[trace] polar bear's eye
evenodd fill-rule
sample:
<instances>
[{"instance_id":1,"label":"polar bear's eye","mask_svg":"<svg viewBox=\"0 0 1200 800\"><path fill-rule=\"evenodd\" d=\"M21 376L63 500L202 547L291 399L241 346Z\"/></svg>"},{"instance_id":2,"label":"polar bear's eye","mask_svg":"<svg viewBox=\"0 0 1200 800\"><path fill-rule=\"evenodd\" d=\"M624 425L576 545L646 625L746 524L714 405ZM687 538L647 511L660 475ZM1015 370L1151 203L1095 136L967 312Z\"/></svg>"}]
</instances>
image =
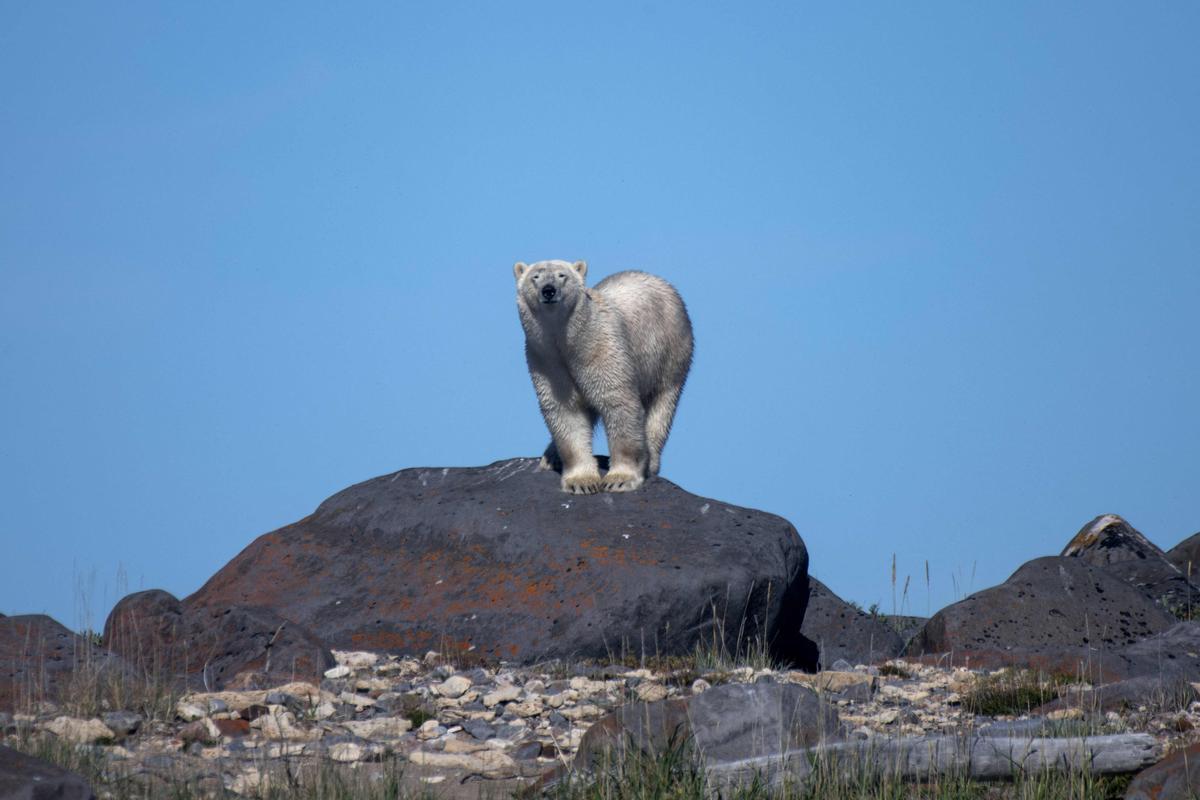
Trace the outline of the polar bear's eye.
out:
<instances>
[{"instance_id":1,"label":"polar bear's eye","mask_svg":"<svg viewBox=\"0 0 1200 800\"><path fill-rule=\"evenodd\" d=\"M556 274L559 279L563 279L565 278L565 274L560 272L560 273Z\"/></svg>"}]
</instances>

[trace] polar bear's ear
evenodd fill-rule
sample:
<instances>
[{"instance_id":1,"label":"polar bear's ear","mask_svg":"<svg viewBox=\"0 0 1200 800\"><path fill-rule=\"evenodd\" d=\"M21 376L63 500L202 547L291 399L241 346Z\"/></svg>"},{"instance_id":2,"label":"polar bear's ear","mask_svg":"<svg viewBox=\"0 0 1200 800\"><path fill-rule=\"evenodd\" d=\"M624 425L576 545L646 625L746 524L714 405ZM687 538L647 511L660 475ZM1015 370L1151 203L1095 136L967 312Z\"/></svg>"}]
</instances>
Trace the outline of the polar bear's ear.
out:
<instances>
[{"instance_id":1,"label":"polar bear's ear","mask_svg":"<svg viewBox=\"0 0 1200 800\"><path fill-rule=\"evenodd\" d=\"M587 266L586 262L581 260L582 261L577 261L572 265L574 270L577 272L581 280L586 280Z\"/></svg>"},{"instance_id":2,"label":"polar bear's ear","mask_svg":"<svg viewBox=\"0 0 1200 800\"><path fill-rule=\"evenodd\" d=\"M513 267L513 270L515 279L519 281L524 273L529 267L523 262L516 262Z\"/></svg>"}]
</instances>

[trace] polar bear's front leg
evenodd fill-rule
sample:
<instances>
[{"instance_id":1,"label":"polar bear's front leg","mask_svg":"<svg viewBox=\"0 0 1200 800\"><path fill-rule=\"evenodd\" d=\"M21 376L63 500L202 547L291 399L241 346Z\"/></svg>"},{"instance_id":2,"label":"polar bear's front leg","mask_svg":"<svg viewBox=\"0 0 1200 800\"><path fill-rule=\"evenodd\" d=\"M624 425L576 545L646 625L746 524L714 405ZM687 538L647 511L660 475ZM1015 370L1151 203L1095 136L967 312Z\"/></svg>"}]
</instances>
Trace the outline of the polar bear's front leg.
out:
<instances>
[{"instance_id":1,"label":"polar bear's front leg","mask_svg":"<svg viewBox=\"0 0 1200 800\"><path fill-rule=\"evenodd\" d=\"M576 494L592 494L601 490L601 478L593 452L592 441L594 418L587 410L560 408L551 429L554 437L554 446L561 460L562 468L561 488L565 492Z\"/></svg>"},{"instance_id":2,"label":"polar bear's front leg","mask_svg":"<svg viewBox=\"0 0 1200 800\"><path fill-rule=\"evenodd\" d=\"M596 417L586 404L577 389L567 381L563 375L548 375L538 372L531 372L540 407L553 440L543 455L540 469L562 467L561 489L565 492L576 494L590 494L600 491L600 474L591 448Z\"/></svg>"},{"instance_id":3,"label":"polar bear's front leg","mask_svg":"<svg viewBox=\"0 0 1200 800\"><path fill-rule=\"evenodd\" d=\"M647 450L644 413L639 398L631 396L622 398L608 405L603 418L608 437L610 453L610 467L603 480L602 487L604 491L615 492L633 491L639 488L644 481L647 464Z\"/></svg>"}]
</instances>

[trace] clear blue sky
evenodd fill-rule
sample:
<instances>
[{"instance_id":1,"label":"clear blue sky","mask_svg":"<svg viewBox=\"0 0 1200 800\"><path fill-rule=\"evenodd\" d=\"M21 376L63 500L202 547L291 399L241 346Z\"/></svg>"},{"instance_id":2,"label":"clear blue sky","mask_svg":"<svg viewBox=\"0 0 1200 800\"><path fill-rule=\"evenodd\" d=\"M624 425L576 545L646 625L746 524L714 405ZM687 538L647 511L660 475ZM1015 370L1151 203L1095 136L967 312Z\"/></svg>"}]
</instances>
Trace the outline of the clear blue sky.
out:
<instances>
[{"instance_id":1,"label":"clear blue sky","mask_svg":"<svg viewBox=\"0 0 1200 800\"><path fill-rule=\"evenodd\" d=\"M0 27L0 612L48 612L72 625L99 624L123 592L158 586L185 596L259 534L300 518L345 485L402 467L471 465L540 452L547 438L525 370L510 267L515 260L588 259L593 279L631 267L673 280L689 305L697 335L697 358L664 459L664 475L695 493L786 515L806 539L813 572L846 598L891 609L890 561L914 580L907 609L920 614L1003 579L1027 559L1056 552L1093 515L1118 512L1165 548L1200 529L1200 7L1193 3L876 4L608 3L239 4L2 2Z\"/></svg>"}]
</instances>

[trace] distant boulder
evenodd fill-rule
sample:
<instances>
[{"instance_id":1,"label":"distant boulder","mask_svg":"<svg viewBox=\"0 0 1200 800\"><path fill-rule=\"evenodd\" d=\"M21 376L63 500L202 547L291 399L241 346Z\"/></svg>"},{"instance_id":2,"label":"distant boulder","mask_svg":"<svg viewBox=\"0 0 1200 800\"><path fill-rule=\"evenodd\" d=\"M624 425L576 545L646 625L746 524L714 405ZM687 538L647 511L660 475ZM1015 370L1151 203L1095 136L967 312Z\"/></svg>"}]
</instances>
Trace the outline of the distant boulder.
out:
<instances>
[{"instance_id":1,"label":"distant boulder","mask_svg":"<svg viewBox=\"0 0 1200 800\"><path fill-rule=\"evenodd\" d=\"M39 702L47 700L57 702L74 689L81 691L97 683L97 678L115 671L120 672L125 667L113 654L46 615L20 615L16 616L0 616L0 711L26 710Z\"/></svg>"},{"instance_id":2,"label":"distant boulder","mask_svg":"<svg viewBox=\"0 0 1200 800\"><path fill-rule=\"evenodd\" d=\"M124 658L136 674L180 680L189 688L215 691L228 688L257 688L298 680L319 683L323 672L335 664L327 646L301 626L267 609L230 605L206 607L188 606L163 590L148 590L124 597L111 612L105 626L104 643Z\"/></svg>"},{"instance_id":3,"label":"distant boulder","mask_svg":"<svg viewBox=\"0 0 1200 800\"><path fill-rule=\"evenodd\" d=\"M903 653L905 642L896 630L876 616L868 614L844 601L819 580L810 576L808 602L801 633L812 645L817 654L818 668L829 669L837 660L844 660L852 664L869 664L896 656Z\"/></svg>"},{"instance_id":4,"label":"distant boulder","mask_svg":"<svg viewBox=\"0 0 1200 800\"><path fill-rule=\"evenodd\" d=\"M1026 563L1003 583L974 594L937 612L908 646L909 655L955 652L1053 649L1086 647L1105 650L1122 647L1162 632L1178 620L1134 586L1104 569L1070 557L1043 557Z\"/></svg>"},{"instance_id":5,"label":"distant boulder","mask_svg":"<svg viewBox=\"0 0 1200 800\"><path fill-rule=\"evenodd\" d=\"M1178 544L1166 553L1166 557L1186 576L1190 574L1193 583L1200 578L1200 533L1196 533Z\"/></svg>"},{"instance_id":6,"label":"distant boulder","mask_svg":"<svg viewBox=\"0 0 1200 800\"><path fill-rule=\"evenodd\" d=\"M1109 514L1097 517L1082 528L1062 551L1061 556L1078 558L1094 566L1100 567L1138 588L1177 617L1187 617L1189 609L1200 607L1200 589L1191 583L1177 565L1172 562L1164 552L1122 518L1116 515Z\"/></svg>"},{"instance_id":7,"label":"distant boulder","mask_svg":"<svg viewBox=\"0 0 1200 800\"><path fill-rule=\"evenodd\" d=\"M302 626L333 647L420 655L431 649L527 662L556 657L612 657L624 654L682 654L702 645L736 651L767 644L778 658L794 661L808 592L806 547L794 527L781 517L692 495L663 478L650 479L639 492L577 496L561 493L557 474L536 471L537 459L513 459L478 468L407 469L355 485L329 498L309 517L258 538L183 603L186 609L265 608Z\"/></svg>"}]
</instances>

